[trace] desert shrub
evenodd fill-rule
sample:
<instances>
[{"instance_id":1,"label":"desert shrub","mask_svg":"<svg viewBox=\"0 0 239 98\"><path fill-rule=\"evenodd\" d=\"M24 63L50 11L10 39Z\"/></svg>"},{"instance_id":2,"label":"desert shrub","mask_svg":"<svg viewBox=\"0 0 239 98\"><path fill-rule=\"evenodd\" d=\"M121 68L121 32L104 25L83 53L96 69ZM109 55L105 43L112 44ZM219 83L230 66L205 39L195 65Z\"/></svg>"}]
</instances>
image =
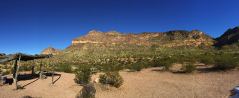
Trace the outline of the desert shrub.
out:
<instances>
[{"instance_id":1,"label":"desert shrub","mask_svg":"<svg viewBox=\"0 0 239 98\"><path fill-rule=\"evenodd\" d=\"M88 84L90 81L92 73L91 72L91 67L86 65L82 65L78 67L75 72L75 77L74 81L78 84Z\"/></svg>"},{"instance_id":2,"label":"desert shrub","mask_svg":"<svg viewBox=\"0 0 239 98\"><path fill-rule=\"evenodd\" d=\"M84 85L81 91L77 94L76 98L95 98L96 89L95 88L93 84L86 84L88 85Z\"/></svg>"},{"instance_id":3,"label":"desert shrub","mask_svg":"<svg viewBox=\"0 0 239 98\"><path fill-rule=\"evenodd\" d=\"M153 67L157 67L162 66L164 67L164 70L169 70L172 65L174 62L172 58L170 57L165 57L161 58L158 58L154 60L153 61Z\"/></svg>"},{"instance_id":4,"label":"desert shrub","mask_svg":"<svg viewBox=\"0 0 239 98\"><path fill-rule=\"evenodd\" d=\"M137 63L129 64L128 67L131 71L141 71L144 67L144 63L142 62L135 62Z\"/></svg>"},{"instance_id":5,"label":"desert shrub","mask_svg":"<svg viewBox=\"0 0 239 98\"><path fill-rule=\"evenodd\" d=\"M114 87L119 88L123 83L123 79L119 74L118 72L108 72L102 75L100 75L99 83L100 82L102 84L108 84Z\"/></svg>"},{"instance_id":6,"label":"desert shrub","mask_svg":"<svg viewBox=\"0 0 239 98\"><path fill-rule=\"evenodd\" d=\"M11 74L11 70L9 69L8 69L2 74L7 75Z\"/></svg>"},{"instance_id":7,"label":"desert shrub","mask_svg":"<svg viewBox=\"0 0 239 98\"><path fill-rule=\"evenodd\" d=\"M191 63L188 63L184 64L182 68L185 73L191 73L196 70L196 66Z\"/></svg>"},{"instance_id":8,"label":"desert shrub","mask_svg":"<svg viewBox=\"0 0 239 98\"><path fill-rule=\"evenodd\" d=\"M203 57L200 59L200 62L205 64L208 65L216 63L215 62L214 58L210 57L205 57L207 56Z\"/></svg>"},{"instance_id":9,"label":"desert shrub","mask_svg":"<svg viewBox=\"0 0 239 98\"><path fill-rule=\"evenodd\" d=\"M238 65L238 58L235 57L231 54L221 54L220 56L219 54L216 58L216 62L214 67L215 69L224 70L233 69L237 67Z\"/></svg>"},{"instance_id":10,"label":"desert shrub","mask_svg":"<svg viewBox=\"0 0 239 98\"><path fill-rule=\"evenodd\" d=\"M114 71L118 71L123 69L123 65L120 63L116 61L111 61L103 64L99 64L100 68L101 71L106 72Z\"/></svg>"},{"instance_id":11,"label":"desert shrub","mask_svg":"<svg viewBox=\"0 0 239 98\"><path fill-rule=\"evenodd\" d=\"M72 67L68 64L59 64L55 66L55 70L61 72L72 73Z\"/></svg>"},{"instance_id":12,"label":"desert shrub","mask_svg":"<svg viewBox=\"0 0 239 98\"><path fill-rule=\"evenodd\" d=\"M26 66L21 66L19 67L19 71L30 71L32 67L33 66L29 66L25 65Z\"/></svg>"},{"instance_id":13,"label":"desert shrub","mask_svg":"<svg viewBox=\"0 0 239 98\"><path fill-rule=\"evenodd\" d=\"M203 55L199 57L201 63L203 63L207 65L214 64L215 64L215 61L213 56L209 55Z\"/></svg>"}]
</instances>

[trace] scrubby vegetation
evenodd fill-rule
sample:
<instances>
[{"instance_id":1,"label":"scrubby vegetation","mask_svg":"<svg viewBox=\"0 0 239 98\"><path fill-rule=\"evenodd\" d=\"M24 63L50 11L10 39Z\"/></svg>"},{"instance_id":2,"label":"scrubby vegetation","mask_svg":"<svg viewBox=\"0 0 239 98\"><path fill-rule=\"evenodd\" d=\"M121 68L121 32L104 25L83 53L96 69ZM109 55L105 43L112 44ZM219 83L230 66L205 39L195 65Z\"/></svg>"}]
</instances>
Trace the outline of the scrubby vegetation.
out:
<instances>
[{"instance_id":1,"label":"scrubby vegetation","mask_svg":"<svg viewBox=\"0 0 239 98\"><path fill-rule=\"evenodd\" d=\"M75 70L75 79L74 79L76 83L81 84L88 84L90 81L92 73L91 71L91 67L84 65L83 65L79 67Z\"/></svg>"},{"instance_id":2,"label":"scrubby vegetation","mask_svg":"<svg viewBox=\"0 0 239 98\"><path fill-rule=\"evenodd\" d=\"M55 68L56 71L69 73L74 72L72 70L72 66L68 64L63 64L65 63L61 64L58 64Z\"/></svg>"},{"instance_id":3,"label":"scrubby vegetation","mask_svg":"<svg viewBox=\"0 0 239 98\"><path fill-rule=\"evenodd\" d=\"M93 84L86 84L88 85L83 85L83 87L81 91L77 94L76 98L95 98L96 90Z\"/></svg>"},{"instance_id":4,"label":"scrubby vegetation","mask_svg":"<svg viewBox=\"0 0 239 98\"><path fill-rule=\"evenodd\" d=\"M128 65L128 69L130 69L132 71L140 71L144 68L145 68L146 65L145 64L143 61L138 61L140 62L133 63Z\"/></svg>"},{"instance_id":5,"label":"scrubby vegetation","mask_svg":"<svg viewBox=\"0 0 239 98\"><path fill-rule=\"evenodd\" d=\"M224 70L233 69L237 67L238 67L239 63L238 62L239 58L231 54L221 53L223 54L219 54L215 59L215 63L216 61L215 65L215 69Z\"/></svg>"},{"instance_id":6,"label":"scrubby vegetation","mask_svg":"<svg viewBox=\"0 0 239 98\"><path fill-rule=\"evenodd\" d=\"M107 84L112 86L118 88L123 84L123 79L119 74L118 72L106 72L105 74L101 75L100 76L99 82L103 84Z\"/></svg>"},{"instance_id":7,"label":"scrubby vegetation","mask_svg":"<svg viewBox=\"0 0 239 98\"><path fill-rule=\"evenodd\" d=\"M115 47L107 46L98 46L87 46L87 50L80 50L82 51L71 49L56 55L52 59L37 60L34 62L22 63L22 70L30 70L32 65L37 64L36 69L39 70L39 66L41 63L46 70L56 70L56 71L72 73L72 72L76 73L78 83L85 82L87 83L86 78L89 77L93 73L100 72L104 72L119 71L124 69L128 69L132 71L139 71L145 68L152 67L162 67L165 71L169 71L170 67L175 63L184 65L184 69L189 71L186 72L190 72L193 70L197 70L195 63L202 63L206 65L212 65L215 69L222 70L227 70L232 69L238 67L239 58L239 54L237 50L226 50L214 48L207 48L207 49L187 47L165 48L158 46L142 47L144 46L126 46L129 48L120 48L120 45ZM93 47L99 47L97 48L91 48ZM31 66L24 66L29 65Z\"/></svg>"},{"instance_id":8,"label":"scrubby vegetation","mask_svg":"<svg viewBox=\"0 0 239 98\"><path fill-rule=\"evenodd\" d=\"M188 63L184 64L182 68L183 70L183 72L187 73L191 73L196 70L196 66L191 63Z\"/></svg>"}]
</instances>

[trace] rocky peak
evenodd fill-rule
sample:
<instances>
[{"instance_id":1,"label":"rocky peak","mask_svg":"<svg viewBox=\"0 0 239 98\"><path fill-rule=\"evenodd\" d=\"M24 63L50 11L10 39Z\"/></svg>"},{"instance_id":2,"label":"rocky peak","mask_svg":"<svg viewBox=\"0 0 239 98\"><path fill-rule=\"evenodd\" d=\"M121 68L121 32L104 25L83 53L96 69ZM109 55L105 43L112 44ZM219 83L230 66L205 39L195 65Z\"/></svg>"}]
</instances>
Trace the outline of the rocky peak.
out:
<instances>
[{"instance_id":1,"label":"rocky peak","mask_svg":"<svg viewBox=\"0 0 239 98\"><path fill-rule=\"evenodd\" d=\"M55 55L59 53L60 51L60 50L50 47L49 47L45 49L40 53L43 54L50 54Z\"/></svg>"},{"instance_id":2,"label":"rocky peak","mask_svg":"<svg viewBox=\"0 0 239 98\"><path fill-rule=\"evenodd\" d=\"M101 35L103 32L95 30L90 30L92 31L89 31L87 35L95 36L96 35Z\"/></svg>"}]
</instances>

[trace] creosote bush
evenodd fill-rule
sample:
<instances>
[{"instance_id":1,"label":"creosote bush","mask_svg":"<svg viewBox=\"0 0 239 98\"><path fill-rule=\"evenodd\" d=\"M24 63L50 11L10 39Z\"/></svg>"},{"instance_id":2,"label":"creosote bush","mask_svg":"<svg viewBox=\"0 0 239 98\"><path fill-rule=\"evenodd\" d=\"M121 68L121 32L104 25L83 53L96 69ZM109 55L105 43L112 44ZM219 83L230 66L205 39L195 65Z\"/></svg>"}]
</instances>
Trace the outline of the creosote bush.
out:
<instances>
[{"instance_id":1,"label":"creosote bush","mask_svg":"<svg viewBox=\"0 0 239 98\"><path fill-rule=\"evenodd\" d=\"M207 65L215 64L215 60L213 56L211 55L204 55L199 57L201 63L203 63Z\"/></svg>"},{"instance_id":2,"label":"creosote bush","mask_svg":"<svg viewBox=\"0 0 239 98\"><path fill-rule=\"evenodd\" d=\"M214 67L215 69L224 70L234 69L234 68L238 67L238 63L239 61L237 60L239 59L230 54L222 54L216 57L216 62Z\"/></svg>"},{"instance_id":3,"label":"creosote bush","mask_svg":"<svg viewBox=\"0 0 239 98\"><path fill-rule=\"evenodd\" d=\"M99 82L102 84L107 84L112 86L118 88L123 84L123 79L119 74L118 72L106 72L105 74L101 75L100 76Z\"/></svg>"},{"instance_id":4,"label":"creosote bush","mask_svg":"<svg viewBox=\"0 0 239 98\"><path fill-rule=\"evenodd\" d=\"M182 68L185 73L191 73L196 70L196 66L191 63L188 63L184 64Z\"/></svg>"},{"instance_id":5,"label":"creosote bush","mask_svg":"<svg viewBox=\"0 0 239 98\"><path fill-rule=\"evenodd\" d=\"M72 72L72 68L71 65L67 64L58 64L55 68L56 71L62 72L71 73Z\"/></svg>"},{"instance_id":6,"label":"creosote bush","mask_svg":"<svg viewBox=\"0 0 239 98\"><path fill-rule=\"evenodd\" d=\"M155 61L155 66L163 66L165 68L163 69L167 71L168 70L169 70L173 63L173 59L170 57L163 57L165 58L160 58L156 60ZM156 64L157 64L158 65L156 65Z\"/></svg>"},{"instance_id":7,"label":"creosote bush","mask_svg":"<svg viewBox=\"0 0 239 98\"><path fill-rule=\"evenodd\" d=\"M75 77L74 81L78 84L88 84L90 81L92 73L91 71L91 67L86 65L82 65L78 67L75 71Z\"/></svg>"},{"instance_id":8,"label":"creosote bush","mask_svg":"<svg viewBox=\"0 0 239 98\"><path fill-rule=\"evenodd\" d=\"M145 69L144 63L142 62L139 62L135 63L128 65L128 68L132 71L141 71L144 67Z\"/></svg>"}]
</instances>

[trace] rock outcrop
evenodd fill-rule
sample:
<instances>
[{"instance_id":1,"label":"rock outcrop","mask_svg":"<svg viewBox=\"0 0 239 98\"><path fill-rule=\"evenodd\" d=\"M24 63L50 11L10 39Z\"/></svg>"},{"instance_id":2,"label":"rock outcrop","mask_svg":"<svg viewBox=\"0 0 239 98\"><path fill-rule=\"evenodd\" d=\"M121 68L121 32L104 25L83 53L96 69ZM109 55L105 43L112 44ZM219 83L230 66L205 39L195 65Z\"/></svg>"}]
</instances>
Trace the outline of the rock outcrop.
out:
<instances>
[{"instance_id":1,"label":"rock outcrop","mask_svg":"<svg viewBox=\"0 0 239 98\"><path fill-rule=\"evenodd\" d=\"M60 53L61 51L57 49L50 47L49 47L45 49L40 53L43 54L50 54L55 55Z\"/></svg>"},{"instance_id":2,"label":"rock outcrop","mask_svg":"<svg viewBox=\"0 0 239 98\"><path fill-rule=\"evenodd\" d=\"M192 46L197 47L202 45L206 46L210 46L214 44L214 40L209 36L202 32L197 30L189 31L179 30L164 32L146 32L138 34L128 33L130 34L125 34L114 31L107 32L103 32L92 30L94 31L90 31L87 35L77 38L72 41L72 46L76 46L82 44L106 44L110 45L121 44L130 44L146 46L150 46L154 45L166 47L170 47L187 46Z\"/></svg>"}]
</instances>

